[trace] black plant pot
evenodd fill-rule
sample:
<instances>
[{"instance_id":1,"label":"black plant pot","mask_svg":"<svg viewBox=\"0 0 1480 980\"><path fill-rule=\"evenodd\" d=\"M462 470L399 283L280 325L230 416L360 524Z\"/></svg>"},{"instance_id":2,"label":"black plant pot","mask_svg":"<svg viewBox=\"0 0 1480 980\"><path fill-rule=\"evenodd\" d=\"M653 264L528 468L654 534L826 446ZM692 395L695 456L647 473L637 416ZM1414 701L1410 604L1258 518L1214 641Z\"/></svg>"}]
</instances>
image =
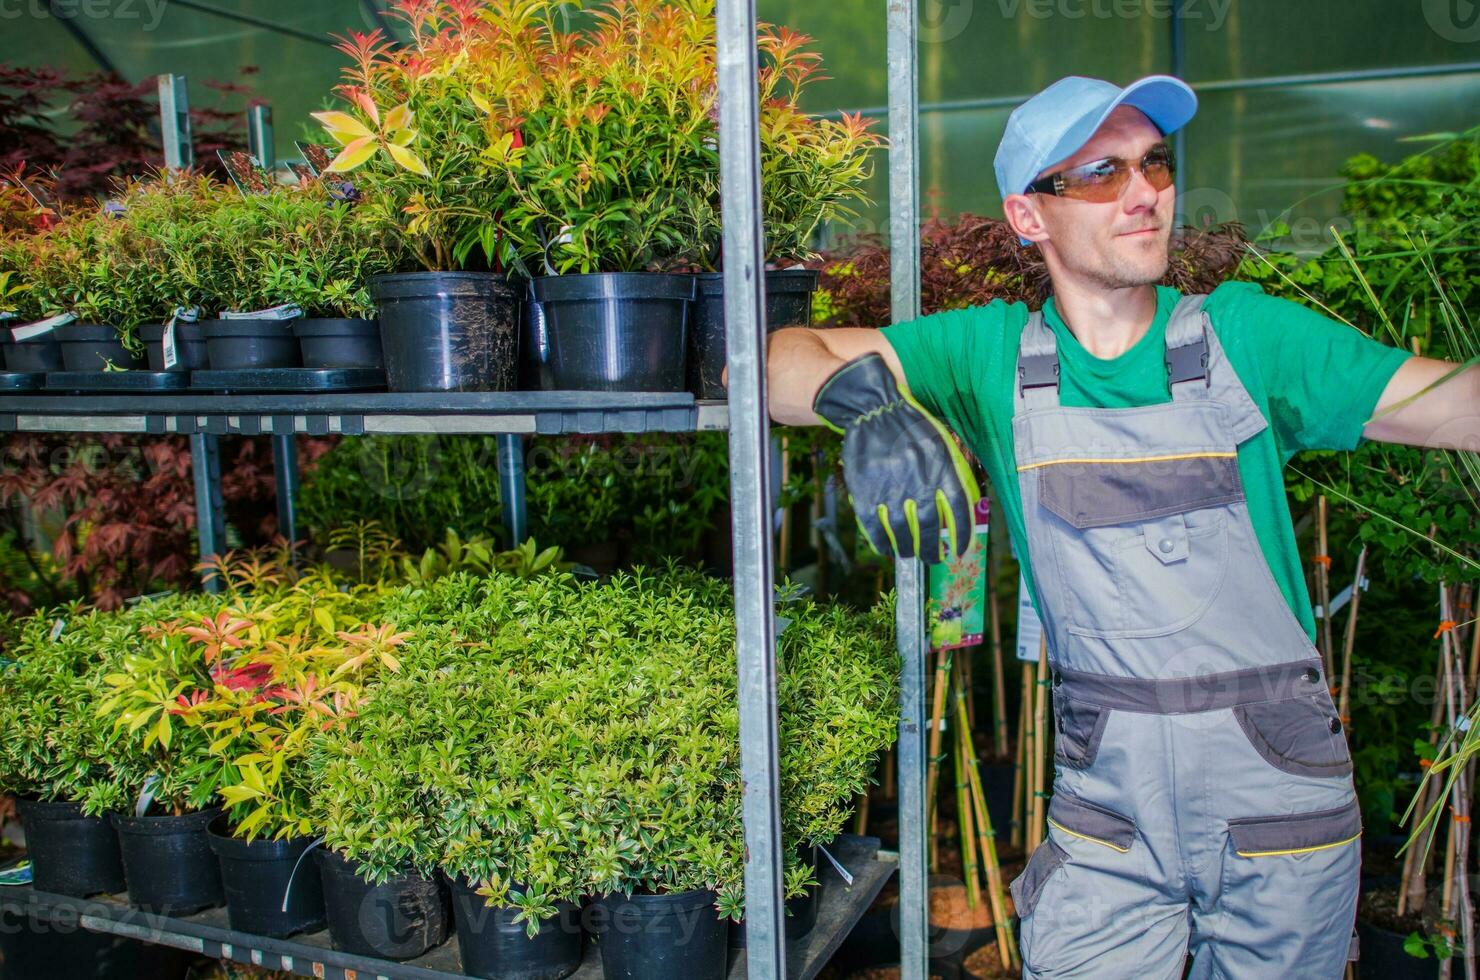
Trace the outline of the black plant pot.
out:
<instances>
[{"instance_id":1,"label":"black plant pot","mask_svg":"<svg viewBox=\"0 0 1480 980\"><path fill-rule=\"evenodd\" d=\"M728 391L720 379L726 362L727 337L724 316L723 273L710 273L697 276L698 290L691 321L687 387L699 399L725 399ZM766 298L765 313L768 334L784 327L810 326L812 319L812 298L817 286L819 273L813 270L775 270L766 272Z\"/></svg>"},{"instance_id":2,"label":"black plant pot","mask_svg":"<svg viewBox=\"0 0 1480 980\"><path fill-rule=\"evenodd\" d=\"M111 818L118 832L130 904L144 911L167 915L183 915L222 904L224 897L219 866L210 846L206 828L221 814L220 807L178 816L157 816L135 817L116 814Z\"/></svg>"},{"instance_id":3,"label":"black plant pot","mask_svg":"<svg viewBox=\"0 0 1480 980\"><path fill-rule=\"evenodd\" d=\"M64 370L60 343L52 335L21 342L6 341L3 345L6 369L11 372L32 373L40 373Z\"/></svg>"},{"instance_id":4,"label":"black plant pot","mask_svg":"<svg viewBox=\"0 0 1480 980\"><path fill-rule=\"evenodd\" d=\"M167 370L182 371L206 370L209 366L206 338L200 322L177 321L175 325L175 342L177 358L175 366ZM139 328L140 337L145 344L149 370L160 372L165 371L163 340L166 324L146 324Z\"/></svg>"},{"instance_id":5,"label":"black plant pot","mask_svg":"<svg viewBox=\"0 0 1480 980\"><path fill-rule=\"evenodd\" d=\"M429 272L376 276L369 285L379 308L380 331L388 388L392 391L508 391L516 389L518 378L519 303L515 292L495 274L475 272Z\"/></svg>"},{"instance_id":6,"label":"black plant pot","mask_svg":"<svg viewBox=\"0 0 1480 980\"><path fill-rule=\"evenodd\" d=\"M715 894L708 889L671 894L625 896L617 894L595 899L592 908L606 980L647 980L659 977L687 980L722 980L727 973L729 920L720 918L714 907Z\"/></svg>"},{"instance_id":7,"label":"black plant pot","mask_svg":"<svg viewBox=\"0 0 1480 980\"><path fill-rule=\"evenodd\" d=\"M533 280L533 299L539 303L547 342L548 384L556 390L620 391L684 391L688 316L696 290L694 276L652 273L601 273L597 274L543 277Z\"/></svg>"},{"instance_id":8,"label":"black plant pot","mask_svg":"<svg viewBox=\"0 0 1480 980\"><path fill-rule=\"evenodd\" d=\"M219 861L229 923L232 929L251 934L282 938L301 932L313 932L325 927L326 918L321 878L307 859L300 861L313 841L308 838L243 840L230 836L225 820L221 817L209 829L210 845Z\"/></svg>"},{"instance_id":9,"label":"black plant pot","mask_svg":"<svg viewBox=\"0 0 1480 980\"><path fill-rule=\"evenodd\" d=\"M533 939L528 935L525 921L513 922L518 910L508 907L489 907L466 877L448 878L463 969L465 975L496 980L559 980L573 973L581 964L583 937L579 906L565 902L557 903L558 914L542 922Z\"/></svg>"},{"instance_id":10,"label":"black plant pot","mask_svg":"<svg viewBox=\"0 0 1480 980\"><path fill-rule=\"evenodd\" d=\"M63 370L89 372L103 372L110 362L116 368L136 369L145 367L144 353L127 351L114 327L102 324L74 322L57 327L55 332L61 348Z\"/></svg>"},{"instance_id":11,"label":"black plant pot","mask_svg":"<svg viewBox=\"0 0 1480 980\"><path fill-rule=\"evenodd\" d=\"M300 360L300 351L291 320L233 319L200 321L206 341L209 366L211 370L236 370L298 367Z\"/></svg>"},{"instance_id":12,"label":"black plant pot","mask_svg":"<svg viewBox=\"0 0 1480 980\"><path fill-rule=\"evenodd\" d=\"M326 318L322 319L302 319L295 322L294 330L300 346L302 365L308 368L383 369L384 363L379 322L375 320L343 318Z\"/></svg>"},{"instance_id":13,"label":"black plant pot","mask_svg":"<svg viewBox=\"0 0 1480 980\"><path fill-rule=\"evenodd\" d=\"M446 892L440 883L413 873L403 874L378 885L365 880L354 863L331 851L320 849L315 854L321 876L331 942L336 950L400 961L414 958L446 940L448 923Z\"/></svg>"},{"instance_id":14,"label":"black plant pot","mask_svg":"<svg viewBox=\"0 0 1480 980\"><path fill-rule=\"evenodd\" d=\"M1359 919L1357 925L1360 956L1356 968L1356 976L1361 980L1432 980L1439 976L1438 960L1432 956L1422 959L1409 955L1404 949L1405 935Z\"/></svg>"},{"instance_id":15,"label":"black plant pot","mask_svg":"<svg viewBox=\"0 0 1480 980\"><path fill-rule=\"evenodd\" d=\"M85 816L79 804L60 802L42 802L19 799L16 806L25 832L28 855L33 867L33 886L40 891L75 897L86 897L100 893L122 893L126 888L117 835L108 818Z\"/></svg>"},{"instance_id":16,"label":"black plant pot","mask_svg":"<svg viewBox=\"0 0 1480 980\"><path fill-rule=\"evenodd\" d=\"M814 871L814 876L819 878L819 884L808 889L806 893L786 900L785 936L788 941L806 935L815 926L821 897L820 875L816 873L819 863L819 850L814 846L801 850L803 859L809 862ZM737 922L731 922L729 926L729 947L734 948L745 948L747 943L746 920L744 916Z\"/></svg>"}]
</instances>

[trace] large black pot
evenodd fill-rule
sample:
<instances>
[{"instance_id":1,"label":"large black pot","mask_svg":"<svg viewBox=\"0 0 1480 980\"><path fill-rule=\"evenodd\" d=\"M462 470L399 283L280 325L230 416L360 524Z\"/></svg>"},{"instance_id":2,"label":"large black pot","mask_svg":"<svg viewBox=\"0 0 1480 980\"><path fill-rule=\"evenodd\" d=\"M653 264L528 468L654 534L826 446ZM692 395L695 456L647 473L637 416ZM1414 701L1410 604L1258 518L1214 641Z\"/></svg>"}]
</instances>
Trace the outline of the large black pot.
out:
<instances>
[{"instance_id":1,"label":"large black pot","mask_svg":"<svg viewBox=\"0 0 1480 980\"><path fill-rule=\"evenodd\" d=\"M300 346L302 365L308 368L383 369L384 363L379 322L375 320L346 318L310 318L296 321L294 328Z\"/></svg>"},{"instance_id":2,"label":"large black pot","mask_svg":"<svg viewBox=\"0 0 1480 980\"><path fill-rule=\"evenodd\" d=\"M1422 959L1411 956L1404 949L1405 935L1359 919L1357 923L1359 958L1356 965L1356 974L1359 980L1432 980L1440 975L1438 960L1432 956ZM1463 967L1456 963L1453 974L1459 975Z\"/></svg>"},{"instance_id":3,"label":"large black pot","mask_svg":"<svg viewBox=\"0 0 1480 980\"><path fill-rule=\"evenodd\" d=\"M429 272L385 275L372 278L370 288L380 310L380 331L388 386L391 391L508 391L516 389L518 377L519 302L514 291L495 274L476 272Z\"/></svg>"},{"instance_id":4,"label":"large black pot","mask_svg":"<svg viewBox=\"0 0 1480 980\"><path fill-rule=\"evenodd\" d=\"M815 926L821 899L822 888L818 871L819 863L819 852L817 846L799 849L801 856L812 868L820 883L811 887L802 895L786 899L785 937L788 941L806 935ZM747 943L746 920L744 916L737 922L731 922L729 928L729 945L733 948L745 948Z\"/></svg>"},{"instance_id":5,"label":"large black pot","mask_svg":"<svg viewBox=\"0 0 1480 980\"><path fill-rule=\"evenodd\" d=\"M660 977L687 980L723 980L727 973L729 920L720 918L714 907L715 893L707 889L670 894L624 896L619 893L595 899L590 910L600 946L605 980L647 980Z\"/></svg>"},{"instance_id":6,"label":"large black pot","mask_svg":"<svg viewBox=\"0 0 1480 980\"><path fill-rule=\"evenodd\" d=\"M115 327L102 324L73 322L56 327L55 332L61 348L63 369L68 371L87 372L103 372L111 362L115 368L132 369L144 368L146 362L143 351L133 352L126 349Z\"/></svg>"},{"instance_id":7,"label":"large black pot","mask_svg":"<svg viewBox=\"0 0 1480 980\"><path fill-rule=\"evenodd\" d=\"M118 832L130 904L144 911L167 915L183 915L222 904L224 899L219 866L209 844L207 828L222 812L220 807L179 816L156 816L136 817L116 814L111 818Z\"/></svg>"},{"instance_id":8,"label":"large black pot","mask_svg":"<svg viewBox=\"0 0 1480 980\"><path fill-rule=\"evenodd\" d=\"M489 907L466 877L449 878L454 915L463 971L466 975L494 980L559 980L573 973L581 964L583 937L579 906L566 902L557 903L558 913L553 917L542 921L538 932L531 939L524 921L514 922L518 910L511 907Z\"/></svg>"},{"instance_id":9,"label":"large black pot","mask_svg":"<svg viewBox=\"0 0 1480 980\"><path fill-rule=\"evenodd\" d=\"M200 324L206 339L208 362L211 370L239 370L299 367L300 351L292 320L246 319L202 320Z\"/></svg>"},{"instance_id":10,"label":"large black pot","mask_svg":"<svg viewBox=\"0 0 1480 980\"><path fill-rule=\"evenodd\" d=\"M175 328L175 342L177 358L175 366L168 370L177 371L206 370L209 366L206 338L201 323L176 320ZM146 324L139 328L140 337L145 344L149 370L158 372L165 371L163 340L166 324Z\"/></svg>"},{"instance_id":11,"label":"large black pot","mask_svg":"<svg viewBox=\"0 0 1480 980\"><path fill-rule=\"evenodd\" d=\"M241 932L282 938L301 932L313 932L325 927L326 918L321 877L307 859L300 861L314 841L308 838L244 840L230 836L225 820L221 817L209 829L210 845L219 861L230 927Z\"/></svg>"},{"instance_id":12,"label":"large black pot","mask_svg":"<svg viewBox=\"0 0 1480 980\"><path fill-rule=\"evenodd\" d=\"M600 273L545 277L533 280L533 299L538 302L548 346L546 383L556 390L623 391L684 391L688 316L696 290L694 276L652 273Z\"/></svg>"},{"instance_id":13,"label":"large black pot","mask_svg":"<svg viewBox=\"0 0 1480 980\"><path fill-rule=\"evenodd\" d=\"M687 388L699 399L723 399L727 397L727 389L720 379L727 360L727 338L724 316L723 273L709 273L697 276L698 289L691 320ZM768 334L784 327L807 327L812 323L812 298L817 286L819 273L813 270L775 270L766 272L766 295L765 314Z\"/></svg>"},{"instance_id":14,"label":"large black pot","mask_svg":"<svg viewBox=\"0 0 1480 980\"><path fill-rule=\"evenodd\" d=\"M440 883L414 873L402 874L378 886L361 877L356 865L335 852L320 848L315 854L320 871L331 940L335 950L400 961L414 958L446 940L448 923L446 892Z\"/></svg>"},{"instance_id":15,"label":"large black pot","mask_svg":"<svg viewBox=\"0 0 1480 980\"><path fill-rule=\"evenodd\" d=\"M64 370L61 346L54 333L19 342L8 339L1 342L6 369L11 372L40 373Z\"/></svg>"},{"instance_id":16,"label":"large black pot","mask_svg":"<svg viewBox=\"0 0 1480 980\"><path fill-rule=\"evenodd\" d=\"M40 891L76 897L86 897L100 893L122 893L126 887L117 835L108 818L85 816L79 804L62 802L42 802L18 799L17 808L25 833L28 856L32 864L33 886Z\"/></svg>"}]
</instances>

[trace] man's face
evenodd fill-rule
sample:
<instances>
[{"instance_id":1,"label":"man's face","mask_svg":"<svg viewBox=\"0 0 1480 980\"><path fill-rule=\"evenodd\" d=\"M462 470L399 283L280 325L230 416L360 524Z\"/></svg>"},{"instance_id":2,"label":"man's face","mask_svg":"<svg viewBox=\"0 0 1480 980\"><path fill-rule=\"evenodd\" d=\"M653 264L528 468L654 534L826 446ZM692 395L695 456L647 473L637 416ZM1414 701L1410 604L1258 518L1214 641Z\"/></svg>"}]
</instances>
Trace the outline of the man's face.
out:
<instances>
[{"instance_id":1,"label":"man's face","mask_svg":"<svg viewBox=\"0 0 1480 980\"><path fill-rule=\"evenodd\" d=\"M1159 282L1169 264L1168 250L1175 200L1175 184L1157 192L1138 171L1132 173L1116 201L1097 203L1047 194L1029 195L1037 204L1043 228L1051 237L1039 243L1052 267L1051 253L1066 272L1114 289ZM1109 157L1139 161L1148 149L1164 137L1139 109L1123 105L1117 107L1085 145L1070 157L1041 172L1038 177Z\"/></svg>"}]
</instances>

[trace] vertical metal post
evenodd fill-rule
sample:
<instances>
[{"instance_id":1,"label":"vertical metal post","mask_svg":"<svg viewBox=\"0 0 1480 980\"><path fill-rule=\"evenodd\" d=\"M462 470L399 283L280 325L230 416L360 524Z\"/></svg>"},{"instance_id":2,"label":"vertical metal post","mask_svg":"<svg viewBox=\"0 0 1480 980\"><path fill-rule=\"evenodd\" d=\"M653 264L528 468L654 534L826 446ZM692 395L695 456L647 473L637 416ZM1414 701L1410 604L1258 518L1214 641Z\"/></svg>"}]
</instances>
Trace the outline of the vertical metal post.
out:
<instances>
[{"instance_id":1,"label":"vertical metal post","mask_svg":"<svg viewBox=\"0 0 1480 980\"><path fill-rule=\"evenodd\" d=\"M924 721L925 715L924 664L925 649L924 566L919 559L905 559L896 564L897 643L903 662L900 692L900 718L897 750L899 799L898 820L900 862L899 924L902 980L925 980L927 973L928 887L927 872ZM891 312L895 323L920 316L920 239L918 68L918 0L889 0L887 16L887 66L889 113L890 166Z\"/></svg>"},{"instance_id":2,"label":"vertical metal post","mask_svg":"<svg viewBox=\"0 0 1480 980\"><path fill-rule=\"evenodd\" d=\"M522 437L518 434L501 434L497 436L498 446L498 466L500 486L502 521L508 534L510 547L518 546L526 539L528 526L525 490L525 475Z\"/></svg>"},{"instance_id":3,"label":"vertical metal post","mask_svg":"<svg viewBox=\"0 0 1480 980\"><path fill-rule=\"evenodd\" d=\"M173 74L158 75L158 93L161 117L161 135L166 167L172 170L193 167L194 159L186 76Z\"/></svg>"},{"instance_id":4,"label":"vertical metal post","mask_svg":"<svg viewBox=\"0 0 1480 980\"><path fill-rule=\"evenodd\" d=\"M278 523L279 531L291 546L297 541L296 514L296 493L299 481L296 453L295 436L291 434L274 434L271 438L274 467Z\"/></svg>"},{"instance_id":5,"label":"vertical metal post","mask_svg":"<svg viewBox=\"0 0 1480 980\"><path fill-rule=\"evenodd\" d=\"M202 561L223 551L225 543L224 522L224 502L220 489L220 465L218 436L203 433L190 435L193 480L195 493L198 549ZM210 580L204 584L207 591L220 592L220 581Z\"/></svg>"},{"instance_id":6,"label":"vertical metal post","mask_svg":"<svg viewBox=\"0 0 1480 980\"><path fill-rule=\"evenodd\" d=\"M1185 71L1185 21L1183 13L1183 0L1173 0L1170 21L1170 74L1181 79ZM1186 126L1173 133L1173 150L1177 166L1175 174L1175 204L1174 223L1179 228L1183 222L1182 197L1186 172L1185 143Z\"/></svg>"},{"instance_id":7,"label":"vertical metal post","mask_svg":"<svg viewBox=\"0 0 1480 980\"><path fill-rule=\"evenodd\" d=\"M275 166L275 150L272 121L272 110L268 104L256 104L248 108L247 115L249 153L263 169L271 172Z\"/></svg>"},{"instance_id":8,"label":"vertical metal post","mask_svg":"<svg viewBox=\"0 0 1480 980\"><path fill-rule=\"evenodd\" d=\"M769 417L765 375L764 254L761 196L755 0L718 0L716 15L725 314L727 345L734 568L745 855L747 967L750 980L784 980L785 968L774 601L774 543L772 528Z\"/></svg>"}]
</instances>

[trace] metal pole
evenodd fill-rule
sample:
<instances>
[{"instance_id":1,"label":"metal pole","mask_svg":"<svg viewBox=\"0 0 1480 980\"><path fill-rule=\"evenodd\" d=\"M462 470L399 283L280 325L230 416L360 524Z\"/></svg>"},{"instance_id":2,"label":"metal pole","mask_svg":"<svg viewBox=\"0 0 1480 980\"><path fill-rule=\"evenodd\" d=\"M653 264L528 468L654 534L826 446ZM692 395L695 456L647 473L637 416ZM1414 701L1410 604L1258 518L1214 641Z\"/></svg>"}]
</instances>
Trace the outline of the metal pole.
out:
<instances>
[{"instance_id":1,"label":"metal pole","mask_svg":"<svg viewBox=\"0 0 1480 980\"><path fill-rule=\"evenodd\" d=\"M924 980L927 975L928 886L927 873L924 718L925 714L924 665L925 648L924 593L924 566L918 558L897 562L897 646L903 661L901 682L899 736L897 750L899 798L898 821L900 860L899 924L902 980ZM920 316L918 29L917 0L889 0L887 19L887 57L890 157L891 312L894 323L910 320Z\"/></svg>"},{"instance_id":2,"label":"metal pole","mask_svg":"<svg viewBox=\"0 0 1480 980\"><path fill-rule=\"evenodd\" d=\"M275 150L272 121L272 111L270 106L265 104L257 104L250 107L247 112L249 153L256 159L258 166L270 172L275 168Z\"/></svg>"},{"instance_id":3,"label":"metal pole","mask_svg":"<svg viewBox=\"0 0 1480 980\"><path fill-rule=\"evenodd\" d=\"M1173 0L1170 21L1170 74L1181 79L1185 72L1185 22L1183 17L1182 0ZM1175 177L1175 195L1176 205L1173 223L1179 228L1183 222L1182 197L1186 172L1186 126L1178 129L1173 136L1173 150L1177 166Z\"/></svg>"},{"instance_id":4,"label":"metal pole","mask_svg":"<svg viewBox=\"0 0 1480 980\"><path fill-rule=\"evenodd\" d=\"M187 80L185 75L163 74L158 77L158 93L161 117L161 138L164 150L165 164L168 169L184 169L194 166L194 157L188 101Z\"/></svg>"},{"instance_id":5,"label":"metal pole","mask_svg":"<svg viewBox=\"0 0 1480 980\"><path fill-rule=\"evenodd\" d=\"M203 433L197 433L190 436L192 470L195 494L198 550L201 561L221 553L224 546L224 502L220 489L219 437ZM206 591L220 592L220 581L212 579L205 582Z\"/></svg>"},{"instance_id":6,"label":"metal pole","mask_svg":"<svg viewBox=\"0 0 1480 980\"><path fill-rule=\"evenodd\" d=\"M498 464L501 500L502 520L509 537L509 547L516 547L526 539L528 526L525 490L526 488L522 437L518 434L501 434L497 436L498 448Z\"/></svg>"},{"instance_id":7,"label":"metal pole","mask_svg":"<svg viewBox=\"0 0 1480 980\"><path fill-rule=\"evenodd\" d=\"M299 478L296 456L295 437L291 434L275 434L271 437L274 467L279 531L292 547L297 540L296 515L296 494Z\"/></svg>"},{"instance_id":8,"label":"metal pole","mask_svg":"<svg viewBox=\"0 0 1480 980\"><path fill-rule=\"evenodd\" d=\"M724 296L727 348L734 568L745 857L747 972L751 980L782 980L785 976L784 923L774 603L774 567L768 406L765 375L764 252L761 197L755 0L718 0L716 13L720 124L721 203L723 216Z\"/></svg>"}]
</instances>

